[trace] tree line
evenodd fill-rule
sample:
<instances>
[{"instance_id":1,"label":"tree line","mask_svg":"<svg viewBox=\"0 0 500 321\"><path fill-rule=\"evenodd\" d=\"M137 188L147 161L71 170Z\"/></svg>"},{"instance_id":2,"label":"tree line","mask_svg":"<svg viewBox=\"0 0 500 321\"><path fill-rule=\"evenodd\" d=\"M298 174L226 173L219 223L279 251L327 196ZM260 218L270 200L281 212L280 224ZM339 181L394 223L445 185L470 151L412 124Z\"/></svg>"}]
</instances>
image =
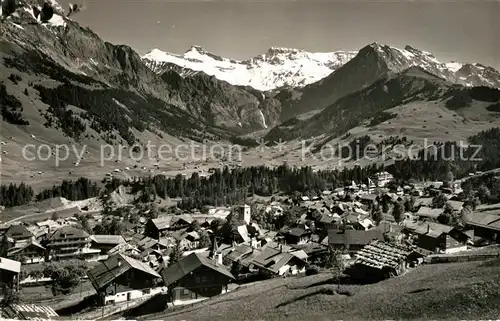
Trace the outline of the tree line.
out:
<instances>
[{"instance_id":1,"label":"tree line","mask_svg":"<svg viewBox=\"0 0 500 321\"><path fill-rule=\"evenodd\" d=\"M67 180L63 180L60 185L55 185L50 188L46 189L35 195L33 188L23 182L18 185L12 183L8 185L0 185L0 206L11 207L28 204L34 200L39 201L55 197L63 197L71 201L82 200L99 196L101 192L101 187L96 183L86 178L82 177L75 181Z\"/></svg>"}]
</instances>

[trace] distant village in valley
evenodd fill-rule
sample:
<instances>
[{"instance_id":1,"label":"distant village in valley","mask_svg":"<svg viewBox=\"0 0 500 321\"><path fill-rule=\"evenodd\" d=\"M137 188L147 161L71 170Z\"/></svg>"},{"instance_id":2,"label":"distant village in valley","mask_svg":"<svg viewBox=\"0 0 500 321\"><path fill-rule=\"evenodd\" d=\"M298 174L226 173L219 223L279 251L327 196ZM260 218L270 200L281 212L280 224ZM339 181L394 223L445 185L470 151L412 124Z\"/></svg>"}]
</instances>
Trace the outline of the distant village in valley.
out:
<instances>
[{"instance_id":1,"label":"distant village in valley","mask_svg":"<svg viewBox=\"0 0 500 321\"><path fill-rule=\"evenodd\" d=\"M470 174L470 178L455 181L451 174L446 181L426 181L403 185L397 184L390 173L381 170L362 182L349 181L343 186L311 193L292 193L250 197L231 206L204 206L198 209L181 209L159 197L138 196L133 186L115 184L106 195L73 201L59 196L12 208L2 208L2 215L12 215L0 225L1 241L0 264L2 288L2 318L23 319L54 319L67 317L91 320L120 315L132 310L145 315L176 309L231 292L258 282L268 282L276 278L298 278L317 274L330 273L360 284L371 283L401 276L426 264L482 260L499 256L500 203L480 202L490 192L483 186L476 188L467 181L483 173Z\"/></svg>"}]
</instances>

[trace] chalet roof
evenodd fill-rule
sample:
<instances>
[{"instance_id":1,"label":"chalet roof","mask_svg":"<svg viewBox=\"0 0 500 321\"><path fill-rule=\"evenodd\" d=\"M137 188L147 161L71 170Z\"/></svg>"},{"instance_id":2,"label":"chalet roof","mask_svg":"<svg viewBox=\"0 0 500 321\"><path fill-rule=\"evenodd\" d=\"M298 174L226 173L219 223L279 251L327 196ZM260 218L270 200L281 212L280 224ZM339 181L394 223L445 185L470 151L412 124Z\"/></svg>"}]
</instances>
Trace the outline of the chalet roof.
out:
<instances>
[{"instance_id":1,"label":"chalet roof","mask_svg":"<svg viewBox=\"0 0 500 321\"><path fill-rule=\"evenodd\" d=\"M236 246L233 251L229 253L226 257L229 260L234 262L237 261L246 255L252 253L253 249L250 245L245 244L241 244L237 246Z\"/></svg>"},{"instance_id":2,"label":"chalet roof","mask_svg":"<svg viewBox=\"0 0 500 321\"><path fill-rule=\"evenodd\" d=\"M25 238L32 237L33 235L26 226L25 226L21 224L17 224L15 225L11 225L5 232L6 235L13 238Z\"/></svg>"},{"instance_id":3,"label":"chalet roof","mask_svg":"<svg viewBox=\"0 0 500 321\"><path fill-rule=\"evenodd\" d=\"M391 268L395 268L412 253L411 249L403 246L376 240L367 245L355 254L355 264L359 264L378 269L381 269L385 267Z\"/></svg>"},{"instance_id":4,"label":"chalet roof","mask_svg":"<svg viewBox=\"0 0 500 321\"><path fill-rule=\"evenodd\" d=\"M21 266L21 262L16 261L1 257L0 258L0 270L3 270L12 272L16 273L20 273Z\"/></svg>"},{"instance_id":5,"label":"chalet roof","mask_svg":"<svg viewBox=\"0 0 500 321\"><path fill-rule=\"evenodd\" d=\"M56 221L49 219L50 220L40 221L42 222L37 222L36 225L40 227L45 227L43 226L49 227L57 225L57 226L59 225Z\"/></svg>"},{"instance_id":6,"label":"chalet roof","mask_svg":"<svg viewBox=\"0 0 500 321\"><path fill-rule=\"evenodd\" d=\"M328 229L328 243L335 245L346 245L344 244L353 245L365 245L369 243L375 239L378 240L384 240L384 232L378 229L373 229L365 231L361 230L350 230Z\"/></svg>"},{"instance_id":7,"label":"chalet roof","mask_svg":"<svg viewBox=\"0 0 500 321\"><path fill-rule=\"evenodd\" d=\"M88 238L89 234L85 231L82 229L77 228L72 226L64 226L56 230L50 235L48 239L51 240L55 240L64 239L68 237L73 238Z\"/></svg>"},{"instance_id":8,"label":"chalet roof","mask_svg":"<svg viewBox=\"0 0 500 321\"><path fill-rule=\"evenodd\" d=\"M267 247L262 250L262 253L254 259L252 263L260 267L270 271L274 273L278 273L279 269L289 262L289 261L295 257L291 253L283 252L277 249L271 247Z\"/></svg>"},{"instance_id":9,"label":"chalet roof","mask_svg":"<svg viewBox=\"0 0 500 321\"><path fill-rule=\"evenodd\" d=\"M166 216L154 219L151 219L151 221L156 228L160 231L164 230L169 228L172 222L172 220L173 216L169 215L171 216Z\"/></svg>"},{"instance_id":10,"label":"chalet roof","mask_svg":"<svg viewBox=\"0 0 500 321\"><path fill-rule=\"evenodd\" d=\"M496 214L496 215L500 215L500 203L497 203L493 204L482 204L477 206L475 210L479 212L487 211L492 213L491 214L497 213Z\"/></svg>"},{"instance_id":11,"label":"chalet roof","mask_svg":"<svg viewBox=\"0 0 500 321\"><path fill-rule=\"evenodd\" d=\"M8 256L10 256L22 251L27 248L31 246L33 246L37 247L42 250L45 250L45 247L44 247L39 243L34 240L28 240L24 242L16 242L14 246L8 249Z\"/></svg>"},{"instance_id":12,"label":"chalet roof","mask_svg":"<svg viewBox=\"0 0 500 321\"><path fill-rule=\"evenodd\" d=\"M437 223L433 222L425 221L427 222L420 222L413 224L408 224L404 227L416 234L421 235L425 235L434 238L440 237L443 234L447 234L451 232L454 228L450 226Z\"/></svg>"},{"instance_id":13,"label":"chalet roof","mask_svg":"<svg viewBox=\"0 0 500 321\"><path fill-rule=\"evenodd\" d=\"M310 230L307 230L303 228L297 227L291 228L288 232L289 235L297 237L301 237L301 236L310 234L311 233Z\"/></svg>"},{"instance_id":14,"label":"chalet roof","mask_svg":"<svg viewBox=\"0 0 500 321\"><path fill-rule=\"evenodd\" d=\"M165 285L168 286L180 280L194 271L200 267L204 266L214 271L224 275L232 279L234 279L233 275L222 265L218 265L214 263L211 259L201 256L197 253L194 253L182 258L177 262L170 266L164 269L161 274Z\"/></svg>"},{"instance_id":15,"label":"chalet roof","mask_svg":"<svg viewBox=\"0 0 500 321\"><path fill-rule=\"evenodd\" d=\"M416 212L417 216L430 218L435 219L437 219L442 213L443 215L444 209L442 208L437 208L435 209L428 207L423 206L425 207L420 207L417 213Z\"/></svg>"},{"instance_id":16,"label":"chalet roof","mask_svg":"<svg viewBox=\"0 0 500 321\"><path fill-rule=\"evenodd\" d=\"M448 200L447 203L452 207L454 211L458 211L462 210L464 203L465 202L460 201Z\"/></svg>"},{"instance_id":17,"label":"chalet roof","mask_svg":"<svg viewBox=\"0 0 500 321\"><path fill-rule=\"evenodd\" d=\"M497 231L500 231L500 216L487 213L488 212L476 212L468 215L467 216L466 220L468 225L474 226L481 227Z\"/></svg>"},{"instance_id":18,"label":"chalet roof","mask_svg":"<svg viewBox=\"0 0 500 321\"><path fill-rule=\"evenodd\" d=\"M129 257L122 254L115 254L92 269L87 272L87 274L95 289L98 290L102 289L115 279L129 270L134 269L145 273L157 278L161 277L158 273L153 270L148 264Z\"/></svg>"},{"instance_id":19,"label":"chalet roof","mask_svg":"<svg viewBox=\"0 0 500 321\"><path fill-rule=\"evenodd\" d=\"M144 237L144 238L137 242L137 246L142 250L154 247L155 246L162 245L160 246L166 247L169 245L165 243L163 239L157 240L150 237Z\"/></svg>"},{"instance_id":20,"label":"chalet roof","mask_svg":"<svg viewBox=\"0 0 500 321\"><path fill-rule=\"evenodd\" d=\"M428 197L426 198L420 198L416 200L415 205L418 206L423 206L430 207L428 206L432 205L433 198L432 197Z\"/></svg>"},{"instance_id":21,"label":"chalet roof","mask_svg":"<svg viewBox=\"0 0 500 321\"><path fill-rule=\"evenodd\" d=\"M172 217L172 224L177 223L185 223L190 224L194 221L192 215L188 214L183 214L179 215L176 215Z\"/></svg>"},{"instance_id":22,"label":"chalet roof","mask_svg":"<svg viewBox=\"0 0 500 321\"><path fill-rule=\"evenodd\" d=\"M100 244L116 245L120 244L125 243L125 239L120 235L91 235L90 238L93 242Z\"/></svg>"},{"instance_id":23,"label":"chalet roof","mask_svg":"<svg viewBox=\"0 0 500 321\"><path fill-rule=\"evenodd\" d=\"M380 230L384 233L387 233L392 231L393 233L397 233L401 232L402 229L400 225L399 224L387 221L381 221L374 229Z\"/></svg>"}]
</instances>

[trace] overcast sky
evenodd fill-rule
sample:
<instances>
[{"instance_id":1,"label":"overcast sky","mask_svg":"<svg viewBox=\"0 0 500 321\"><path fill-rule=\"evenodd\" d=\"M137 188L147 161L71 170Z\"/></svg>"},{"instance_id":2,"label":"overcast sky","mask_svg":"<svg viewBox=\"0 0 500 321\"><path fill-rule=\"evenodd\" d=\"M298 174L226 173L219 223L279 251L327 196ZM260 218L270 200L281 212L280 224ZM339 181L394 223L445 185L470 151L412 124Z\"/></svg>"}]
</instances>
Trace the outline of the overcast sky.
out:
<instances>
[{"instance_id":1,"label":"overcast sky","mask_svg":"<svg viewBox=\"0 0 500 321\"><path fill-rule=\"evenodd\" d=\"M409 44L417 48L434 53L439 60L446 61L454 60L470 62L480 62L500 69L500 2L479 0L470 1L458 0L452 1L436 0L432 1L414 0L372 1L340 0L224 0L73 0L74 4L85 1L87 9L73 18L85 26L89 26L104 39L116 44L128 44L142 55L153 48L176 53L183 53L192 45L200 45L212 53L235 59L247 59L265 51L271 46L290 47L313 51L357 50L374 41L399 47ZM65 7L69 0L58 0Z\"/></svg>"}]
</instances>

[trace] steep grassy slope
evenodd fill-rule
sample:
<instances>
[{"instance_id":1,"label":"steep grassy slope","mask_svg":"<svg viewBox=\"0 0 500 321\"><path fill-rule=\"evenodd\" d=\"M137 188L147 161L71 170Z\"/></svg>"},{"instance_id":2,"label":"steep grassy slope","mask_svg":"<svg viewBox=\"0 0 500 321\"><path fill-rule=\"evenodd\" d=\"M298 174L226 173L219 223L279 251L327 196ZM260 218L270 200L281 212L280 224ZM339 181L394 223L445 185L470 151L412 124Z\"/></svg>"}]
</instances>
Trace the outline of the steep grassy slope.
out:
<instances>
[{"instance_id":1,"label":"steep grassy slope","mask_svg":"<svg viewBox=\"0 0 500 321\"><path fill-rule=\"evenodd\" d=\"M198 321L205 320L234 320L235 316L240 320L404 320L418 320L497 319L500 312L497 302L500 298L500 261L476 262L422 266L410 271L405 275L370 285L340 285L341 291L351 295L329 294L338 288L334 281L330 284L328 275L313 276L296 279L277 279L250 286L171 314L154 315L153 319Z\"/></svg>"}]
</instances>

